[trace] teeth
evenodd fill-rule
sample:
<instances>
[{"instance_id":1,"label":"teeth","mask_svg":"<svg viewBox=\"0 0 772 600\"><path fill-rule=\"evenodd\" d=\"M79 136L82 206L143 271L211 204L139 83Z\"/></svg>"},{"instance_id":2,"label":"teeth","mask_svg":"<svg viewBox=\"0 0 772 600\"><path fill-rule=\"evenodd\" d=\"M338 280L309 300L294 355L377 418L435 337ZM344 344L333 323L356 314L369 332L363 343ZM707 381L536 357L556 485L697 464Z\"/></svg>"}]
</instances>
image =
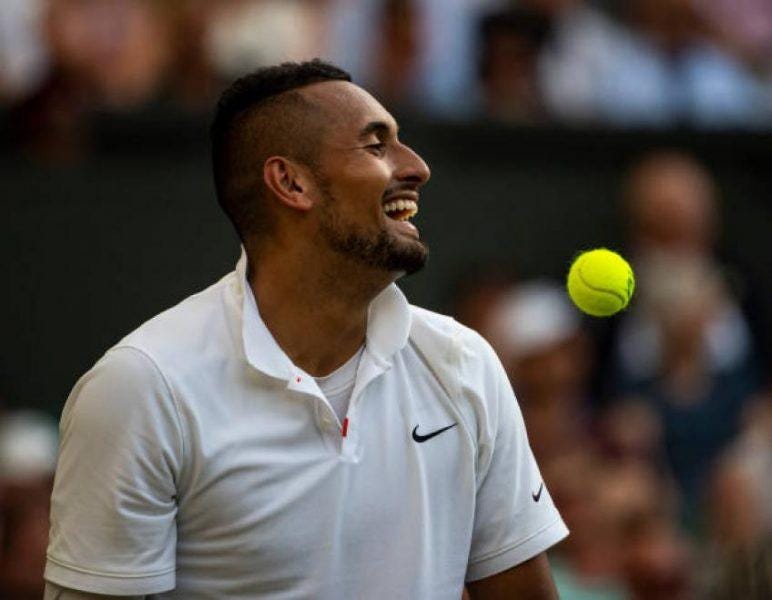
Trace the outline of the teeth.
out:
<instances>
[{"instance_id":1,"label":"teeth","mask_svg":"<svg viewBox=\"0 0 772 600\"><path fill-rule=\"evenodd\" d=\"M416 202L411 200L397 200L384 204L383 209L386 214L397 212L405 212L396 218L401 221L405 221L416 215L418 211L418 206Z\"/></svg>"}]
</instances>

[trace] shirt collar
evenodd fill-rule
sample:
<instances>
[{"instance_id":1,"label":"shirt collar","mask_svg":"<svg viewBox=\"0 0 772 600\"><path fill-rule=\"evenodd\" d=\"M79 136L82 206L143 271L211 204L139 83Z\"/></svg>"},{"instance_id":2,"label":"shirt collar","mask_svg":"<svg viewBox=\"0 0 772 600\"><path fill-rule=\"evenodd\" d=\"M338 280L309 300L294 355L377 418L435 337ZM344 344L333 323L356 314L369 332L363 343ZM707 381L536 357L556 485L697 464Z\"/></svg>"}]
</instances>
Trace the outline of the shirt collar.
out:
<instances>
[{"instance_id":1,"label":"shirt collar","mask_svg":"<svg viewBox=\"0 0 772 600\"><path fill-rule=\"evenodd\" d=\"M241 254L236 266L237 288L241 297L242 326L241 331L245 355L251 366L272 377L287 380L293 377L296 367L277 343L261 318L254 294L247 280L247 255L242 245ZM366 348L369 355L384 366L388 365L391 356L407 344L411 323L411 313L409 303L400 289L395 284L391 284L375 297L369 306L366 339Z\"/></svg>"},{"instance_id":2,"label":"shirt collar","mask_svg":"<svg viewBox=\"0 0 772 600\"><path fill-rule=\"evenodd\" d=\"M366 346L369 353L379 362L388 363L390 357L406 345L410 331L412 318L409 304L403 292L393 283L388 286L371 302L368 312L368 321L366 339Z\"/></svg>"},{"instance_id":3,"label":"shirt collar","mask_svg":"<svg viewBox=\"0 0 772 600\"><path fill-rule=\"evenodd\" d=\"M287 380L291 378L293 373L293 365L289 359L275 340L260 316L255 297L247 280L247 257L243 246L240 257L236 266L237 284L241 296L242 324L241 330L244 349L247 360L254 368L272 377Z\"/></svg>"}]
</instances>

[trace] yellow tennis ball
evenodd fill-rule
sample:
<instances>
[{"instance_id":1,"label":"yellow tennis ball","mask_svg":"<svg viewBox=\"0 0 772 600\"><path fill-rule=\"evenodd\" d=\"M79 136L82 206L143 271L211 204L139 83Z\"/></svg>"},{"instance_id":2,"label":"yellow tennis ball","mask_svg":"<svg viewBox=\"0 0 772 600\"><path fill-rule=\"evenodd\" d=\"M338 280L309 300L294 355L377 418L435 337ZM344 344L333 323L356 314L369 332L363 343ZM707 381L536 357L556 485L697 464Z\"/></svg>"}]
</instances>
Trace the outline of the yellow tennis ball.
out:
<instances>
[{"instance_id":1,"label":"yellow tennis ball","mask_svg":"<svg viewBox=\"0 0 772 600\"><path fill-rule=\"evenodd\" d=\"M583 252L573 262L568 273L567 286L569 296L577 307L587 314L598 317L611 316L627 306L633 294L635 285L634 274L629 264L618 253L602 248Z\"/></svg>"}]
</instances>

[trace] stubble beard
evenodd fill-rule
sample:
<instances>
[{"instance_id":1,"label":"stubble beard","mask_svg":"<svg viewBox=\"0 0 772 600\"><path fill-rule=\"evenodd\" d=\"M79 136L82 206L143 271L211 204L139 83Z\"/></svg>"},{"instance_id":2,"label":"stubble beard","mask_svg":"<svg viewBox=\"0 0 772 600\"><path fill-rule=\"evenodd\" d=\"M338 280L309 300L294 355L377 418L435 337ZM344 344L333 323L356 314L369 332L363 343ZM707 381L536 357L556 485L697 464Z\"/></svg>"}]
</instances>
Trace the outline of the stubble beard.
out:
<instances>
[{"instance_id":1,"label":"stubble beard","mask_svg":"<svg viewBox=\"0 0 772 600\"><path fill-rule=\"evenodd\" d=\"M420 239L410 240L394 235L382 228L377 234L369 233L359 226L344 220L334 210L336 200L328 190L323 188L324 200L320 225L320 234L329 247L340 254L367 266L390 273L397 272L407 275L413 274L423 268L428 257L428 246Z\"/></svg>"}]
</instances>

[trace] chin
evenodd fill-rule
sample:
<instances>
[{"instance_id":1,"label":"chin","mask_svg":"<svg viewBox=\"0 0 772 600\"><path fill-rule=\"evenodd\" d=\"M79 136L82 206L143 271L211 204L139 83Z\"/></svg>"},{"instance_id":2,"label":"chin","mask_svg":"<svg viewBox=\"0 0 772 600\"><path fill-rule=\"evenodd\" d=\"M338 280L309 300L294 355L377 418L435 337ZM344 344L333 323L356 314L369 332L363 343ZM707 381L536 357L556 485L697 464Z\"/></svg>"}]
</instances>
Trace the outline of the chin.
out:
<instances>
[{"instance_id":1,"label":"chin","mask_svg":"<svg viewBox=\"0 0 772 600\"><path fill-rule=\"evenodd\" d=\"M410 275L419 271L424 267L428 258L429 251L427 245L418 239L410 242L406 242L402 240L396 244L389 256L390 271L397 271L404 275Z\"/></svg>"}]
</instances>

